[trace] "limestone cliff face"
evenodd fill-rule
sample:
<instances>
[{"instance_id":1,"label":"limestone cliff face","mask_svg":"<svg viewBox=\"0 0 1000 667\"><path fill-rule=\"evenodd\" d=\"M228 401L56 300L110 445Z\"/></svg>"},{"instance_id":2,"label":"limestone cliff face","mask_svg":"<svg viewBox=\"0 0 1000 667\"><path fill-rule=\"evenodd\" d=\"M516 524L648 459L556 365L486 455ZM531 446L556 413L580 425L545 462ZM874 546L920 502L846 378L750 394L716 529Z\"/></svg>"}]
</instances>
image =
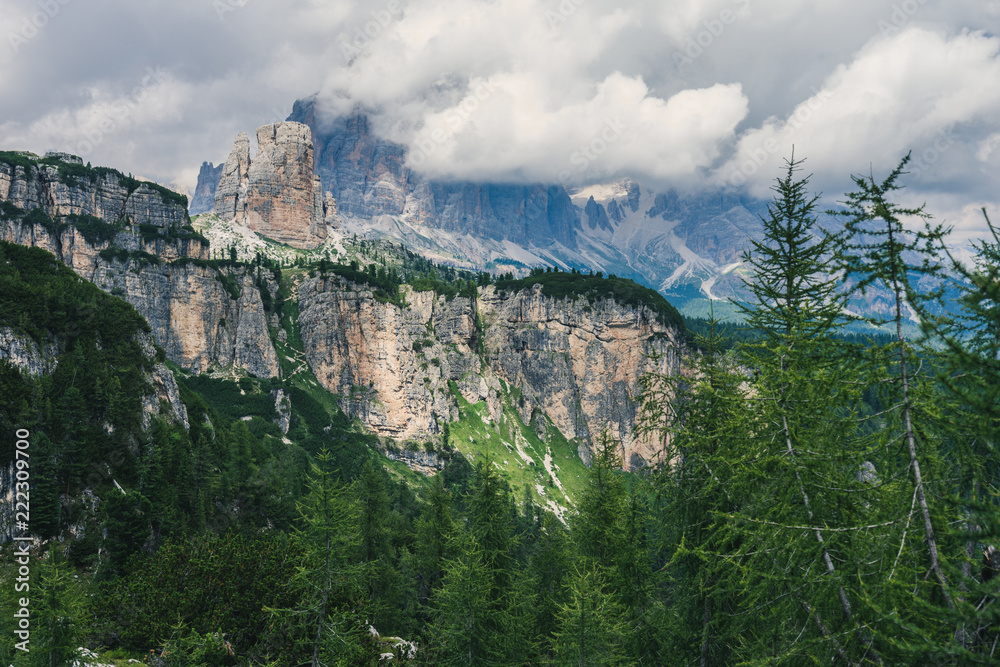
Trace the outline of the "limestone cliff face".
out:
<instances>
[{"instance_id":1,"label":"limestone cliff face","mask_svg":"<svg viewBox=\"0 0 1000 667\"><path fill-rule=\"evenodd\" d=\"M235 139L233 148L222 169L220 179L215 190L213 214L227 220L240 216L241 221L245 219L244 211L249 177L250 157L250 146L249 137L241 131Z\"/></svg>"},{"instance_id":2,"label":"limestone cliff face","mask_svg":"<svg viewBox=\"0 0 1000 667\"><path fill-rule=\"evenodd\" d=\"M273 377L279 374L277 355L269 337L267 321L259 291L252 276L243 269L221 269L240 290L236 300L219 279L220 270L193 263L143 264L131 260L125 263L101 264L90 279L101 289L124 297L149 322L159 343L172 361L193 372L204 372L214 364L242 368L259 377Z\"/></svg>"},{"instance_id":3,"label":"limestone cliff face","mask_svg":"<svg viewBox=\"0 0 1000 667\"><path fill-rule=\"evenodd\" d=\"M656 315L644 307L623 306L608 299L590 305L584 300L553 299L542 295L540 286L512 294L500 294L491 286L480 292L479 313L484 326L483 343L485 360L496 375L525 394L522 417L526 424L534 421L532 410L542 410L565 436L589 443L605 429L623 445L625 466L634 469L654 460L661 443L636 439L632 431L636 418L636 399L639 394L638 379L647 372L674 374L679 373L679 332L657 322Z\"/></svg>"},{"instance_id":4,"label":"limestone cliff face","mask_svg":"<svg viewBox=\"0 0 1000 667\"><path fill-rule=\"evenodd\" d=\"M326 235L326 225L322 187L318 179L313 173L313 145L309 126L293 122L280 122L257 129L258 153L251 160L248 136L242 132L236 139L233 150L223 167L220 181L215 193L214 213L224 219L238 219L249 228L267 237L297 248L314 248L321 244Z\"/></svg>"},{"instance_id":5,"label":"limestone cliff face","mask_svg":"<svg viewBox=\"0 0 1000 667\"><path fill-rule=\"evenodd\" d=\"M195 191L189 205L189 213L193 215L208 213L213 210L216 190L222 175L224 164L214 165L208 162L204 162L200 169Z\"/></svg>"},{"instance_id":6,"label":"limestone cliff face","mask_svg":"<svg viewBox=\"0 0 1000 667\"><path fill-rule=\"evenodd\" d=\"M6 360L22 372L35 377L52 373L56 368L59 351L58 346L52 341L48 341L45 345L41 345L27 336L19 333L10 327L0 327L0 359Z\"/></svg>"},{"instance_id":7,"label":"limestone cliff face","mask_svg":"<svg viewBox=\"0 0 1000 667\"><path fill-rule=\"evenodd\" d=\"M37 204L39 192L49 198L40 208L55 219L42 224L21 213L0 213L0 240L46 249L86 280L130 302L149 322L157 342L166 350L169 359L190 371L203 372L214 364L224 366L235 365L263 378L279 375L278 357L270 340L261 294L247 268L218 268L208 263L208 248L197 236L179 236L177 224L187 219L184 207L175 208L172 202L162 200L154 206L151 199L141 199L129 204L127 196L119 202L127 210L138 211L145 204L145 213L130 218L136 225L116 224L95 236L92 229L88 237L64 216L70 213L92 215L112 210L95 202L108 202L107 192L117 192L115 182L89 178L100 171L88 170L72 188L59 181L58 167L50 165L14 166L0 161L0 184L4 173L16 174L6 190L0 189L0 200L23 208ZM155 225L157 220L170 222L163 235L142 230L138 225ZM117 213L108 222L121 220ZM69 206L68 201L87 204Z\"/></svg>"},{"instance_id":8,"label":"limestone cliff face","mask_svg":"<svg viewBox=\"0 0 1000 667\"><path fill-rule=\"evenodd\" d=\"M459 381L468 373L478 371L479 362L475 354L476 329L473 302L459 297L449 301L433 292L416 292L404 286L402 294L409 307L404 308L377 300L369 286L349 282L338 276L310 279L299 287L300 327L307 358L321 385L340 396L346 414L358 417L379 434L397 439L419 438L439 433L443 424L458 417L457 406L449 390L448 381Z\"/></svg>"},{"instance_id":9,"label":"limestone cliff face","mask_svg":"<svg viewBox=\"0 0 1000 667\"><path fill-rule=\"evenodd\" d=\"M451 381L469 402L485 401L492 417L499 418L501 382L520 391L519 409L523 423L535 425L543 436L546 416L566 437L578 439L585 461L589 454L587 447L604 428L623 444L625 467L635 469L655 460L660 442L638 440L631 431L635 423L639 376L650 371L679 373L679 333L657 322L655 314L643 307L627 307L608 300L589 305L586 301L558 300L543 296L537 289L499 295L492 286L481 291L477 300L456 297L450 301L431 292L402 291L407 307L377 301L369 288L335 277L308 280L299 289L300 327L308 361L324 387L340 396L345 413L358 417L379 434L399 439L434 438L443 423L458 417L457 401L448 388Z\"/></svg>"},{"instance_id":10,"label":"limestone cliff face","mask_svg":"<svg viewBox=\"0 0 1000 667\"><path fill-rule=\"evenodd\" d=\"M140 182L109 169L86 169L78 157L54 154L39 161L28 153L30 164L21 164L0 160L0 199L25 210L40 209L53 218L69 215L91 215L112 223L128 219L135 225L151 225L161 228L178 228L187 221L186 198L154 184Z\"/></svg>"}]
</instances>

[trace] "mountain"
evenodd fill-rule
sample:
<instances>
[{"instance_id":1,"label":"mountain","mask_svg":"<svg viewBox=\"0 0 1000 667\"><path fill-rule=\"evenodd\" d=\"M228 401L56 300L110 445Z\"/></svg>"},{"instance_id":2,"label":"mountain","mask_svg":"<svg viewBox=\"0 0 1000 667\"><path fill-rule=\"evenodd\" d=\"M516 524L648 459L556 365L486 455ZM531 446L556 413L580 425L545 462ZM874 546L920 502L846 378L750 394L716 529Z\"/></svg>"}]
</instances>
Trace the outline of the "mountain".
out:
<instances>
[{"instance_id":1,"label":"mountain","mask_svg":"<svg viewBox=\"0 0 1000 667\"><path fill-rule=\"evenodd\" d=\"M406 148L374 135L369 118L362 112L325 121L314 98L297 101L289 118L312 128L315 147L315 168L324 190L336 198L346 231L398 240L429 258L466 267L501 272L536 265L588 268L633 279L683 303L692 298L716 298L730 294L725 276L731 274L748 237L760 236L759 215L767 204L744 195L730 193L682 195L677 192L656 192L630 180L569 191L560 185L445 182L426 179L406 166Z\"/></svg>"},{"instance_id":2,"label":"mountain","mask_svg":"<svg viewBox=\"0 0 1000 667\"><path fill-rule=\"evenodd\" d=\"M767 204L740 193L682 194L676 191L659 192L628 180L569 191L559 184L516 184L438 181L425 178L406 165L406 147L375 135L370 118L361 112L326 120L315 97L296 102L288 120L310 127L314 152L314 170L320 179L325 202L336 201L338 223L346 233L395 241L432 260L470 269L523 274L529 266L574 267L627 277L661 292L684 309L690 304L731 296L740 285L738 274L740 254L749 239L760 237L760 215ZM196 192L212 192L222 176L203 165ZM191 208L192 214L207 211L204 202Z\"/></svg>"},{"instance_id":3,"label":"mountain","mask_svg":"<svg viewBox=\"0 0 1000 667\"><path fill-rule=\"evenodd\" d=\"M153 183L140 182L112 169L85 166L74 156L0 152L0 240L41 249L111 297L120 297L143 319L182 388L208 392L204 400L232 418L276 424L256 433L272 448L303 447L312 452L343 437L342 428L372 435L363 447L378 452L403 475L444 470L455 461L492 461L536 501L562 516L574 506L595 438L607 429L619 442L624 465L634 470L656 462L661 438L635 436L639 379L647 371L676 375L685 338L683 320L661 295L621 278L558 272L476 286L473 274L435 265L388 240L359 238L344 228L332 196L322 198L312 173L307 127L289 121L260 131L276 140L269 153L251 159L242 136L213 199L215 210L233 218L227 222L214 213L189 219L184 198ZM0 345L0 354L37 373L49 368L48 341L31 339L15 326ZM324 212L317 247L294 248L266 234L288 238L316 229L319 206ZM280 205L294 215L274 216ZM308 437L296 424L306 422Z\"/></svg>"},{"instance_id":4,"label":"mountain","mask_svg":"<svg viewBox=\"0 0 1000 667\"><path fill-rule=\"evenodd\" d=\"M189 210L190 214L194 215L211 212L214 206L215 192L221 178L224 164L214 165L209 162L204 162L200 168L196 187L190 202Z\"/></svg>"},{"instance_id":5,"label":"mountain","mask_svg":"<svg viewBox=\"0 0 1000 667\"><path fill-rule=\"evenodd\" d=\"M24 153L0 153L0 240L46 249L84 278L105 291L129 301L148 322L158 343L167 351L168 358L189 371L204 372L214 366L237 366L261 377L278 375L277 357L270 342L260 288L245 266L209 260L209 242L190 226L186 198L156 184L138 181L109 168L83 166L78 158L54 155L42 158Z\"/></svg>"},{"instance_id":6,"label":"mountain","mask_svg":"<svg viewBox=\"0 0 1000 667\"><path fill-rule=\"evenodd\" d=\"M326 235L325 212L319 179L313 172L313 145L309 128L299 123L282 122L260 127L257 131L258 152L251 160L249 139L245 133L239 133L229 158L225 162L215 194L213 213L224 220L237 219L249 228L277 241L302 249L315 247L321 244Z\"/></svg>"}]
</instances>

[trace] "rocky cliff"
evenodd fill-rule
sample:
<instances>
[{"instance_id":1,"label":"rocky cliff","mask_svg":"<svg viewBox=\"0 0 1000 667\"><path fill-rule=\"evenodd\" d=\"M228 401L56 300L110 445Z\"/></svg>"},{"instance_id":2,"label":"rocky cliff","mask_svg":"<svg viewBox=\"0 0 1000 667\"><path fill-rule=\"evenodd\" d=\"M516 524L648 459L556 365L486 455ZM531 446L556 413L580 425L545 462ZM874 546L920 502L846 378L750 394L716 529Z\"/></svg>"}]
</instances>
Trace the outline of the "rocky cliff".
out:
<instances>
[{"instance_id":1,"label":"rocky cliff","mask_svg":"<svg viewBox=\"0 0 1000 667\"><path fill-rule=\"evenodd\" d=\"M534 423L539 410L567 437L589 444L605 430L622 444L625 467L635 469L655 460L661 442L638 439L632 431L636 421L640 377L649 372L676 374L680 371L679 353L683 333L659 322L655 313L643 306L626 306L608 298L591 303L584 299L560 299L544 296L539 286L507 294L490 286L481 292L477 305L482 326L483 358L495 376L522 392L521 419L526 423Z\"/></svg>"},{"instance_id":2,"label":"rocky cliff","mask_svg":"<svg viewBox=\"0 0 1000 667\"><path fill-rule=\"evenodd\" d=\"M185 225L187 215L184 198L167 194L153 184L135 184L114 170L86 168L76 162L53 163L22 155L17 163L4 162L0 153L0 240L46 249L86 280L128 301L148 320L156 339L172 361L189 370L202 372L214 365L235 365L261 377L275 377L279 371L276 353L270 339L257 276L246 267L231 267L208 260L208 243ZM70 177L59 166L71 165Z\"/></svg>"},{"instance_id":3,"label":"rocky cliff","mask_svg":"<svg viewBox=\"0 0 1000 667\"><path fill-rule=\"evenodd\" d=\"M204 162L200 169L195 190L189 206L189 214L195 215L212 212L214 205L215 193L222 175L224 164L214 165L209 162Z\"/></svg>"},{"instance_id":4,"label":"rocky cliff","mask_svg":"<svg viewBox=\"0 0 1000 667\"><path fill-rule=\"evenodd\" d=\"M188 221L186 197L154 183L142 182L111 169L85 167L80 158L64 154L52 153L41 159L29 153L0 152L0 200L24 210L40 209L53 218L72 215L96 217L110 223L127 222L134 225L150 225L164 230L179 228Z\"/></svg>"},{"instance_id":5,"label":"rocky cliff","mask_svg":"<svg viewBox=\"0 0 1000 667\"><path fill-rule=\"evenodd\" d=\"M378 433L399 440L436 438L445 424L458 416L457 390L469 403L485 402L493 422L501 419L502 401L513 400L523 422L533 426L543 438L547 421L579 445L586 461L588 446L603 429L621 441L626 466L635 469L655 460L659 442L639 441L632 432L637 412L638 378L647 371L677 373L680 333L659 322L655 314L644 306L624 306L610 299L593 302L545 297L538 287L509 293L486 287L473 299L402 289L403 305L375 298L372 288L335 276L308 280L299 288L300 328L307 358L322 386L339 395L345 412L360 419Z\"/></svg>"},{"instance_id":6,"label":"rocky cliff","mask_svg":"<svg viewBox=\"0 0 1000 667\"><path fill-rule=\"evenodd\" d=\"M225 220L236 219L252 230L276 241L303 249L314 248L321 244L326 235L326 215L322 188L319 178L313 174L314 161L311 131L306 125L293 122L282 122L257 128L258 153L251 160L249 139L245 133L240 133L235 141L233 150L223 166L215 197L214 213Z\"/></svg>"},{"instance_id":7,"label":"rocky cliff","mask_svg":"<svg viewBox=\"0 0 1000 667\"><path fill-rule=\"evenodd\" d=\"M460 297L449 301L431 291L416 292L404 286L402 294L408 307L377 299L370 285L354 283L338 276L309 279L299 289L299 321L306 357L320 383L328 390L341 396L341 404L347 414L358 417L379 434L402 440L440 433L443 424L457 418L457 407L449 390L449 382L461 382L468 374L479 370L475 351L476 331L474 302Z\"/></svg>"}]
</instances>

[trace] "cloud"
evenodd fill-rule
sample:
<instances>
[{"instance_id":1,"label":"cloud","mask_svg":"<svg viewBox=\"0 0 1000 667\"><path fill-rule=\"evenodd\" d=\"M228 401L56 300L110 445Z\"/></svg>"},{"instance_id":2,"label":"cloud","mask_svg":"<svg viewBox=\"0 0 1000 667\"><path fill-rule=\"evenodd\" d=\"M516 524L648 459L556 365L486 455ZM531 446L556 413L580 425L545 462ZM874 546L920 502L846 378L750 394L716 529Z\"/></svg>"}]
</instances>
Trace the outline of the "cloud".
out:
<instances>
[{"instance_id":1,"label":"cloud","mask_svg":"<svg viewBox=\"0 0 1000 667\"><path fill-rule=\"evenodd\" d=\"M732 157L716 173L717 181L733 185L749 185L756 194L764 194L794 144L796 156L806 156L818 186L842 183L847 173L867 172L871 161L891 169L900 158L912 149L911 180L920 179L924 188L947 183L976 160L973 153L984 151L978 137L1000 126L1000 60L1000 40L983 32L964 32L952 37L920 27L904 28L889 37L872 39L850 63L838 66L819 89L782 118L769 118L760 126L742 132Z\"/></svg>"},{"instance_id":2,"label":"cloud","mask_svg":"<svg viewBox=\"0 0 1000 667\"><path fill-rule=\"evenodd\" d=\"M978 0L593 0L292 0L286 3L243 0L0 0L0 149L73 150L100 132L88 160L191 189L201 160L225 160L235 134L286 117L294 100L321 91L322 112L336 115L359 105L372 113L372 127L383 136L410 146L410 166L434 177L584 183L630 175L653 185L717 188L764 149L766 160L745 176L748 186L763 195L794 142L826 192L844 192L851 172L888 170L911 148L922 170L909 181L916 196L953 196L949 210L963 210L959 203L996 201L1000 177L996 57L1000 4ZM44 7L56 8L15 50L12 40ZM120 119L150 70L163 75Z\"/></svg>"},{"instance_id":3,"label":"cloud","mask_svg":"<svg viewBox=\"0 0 1000 667\"><path fill-rule=\"evenodd\" d=\"M500 75L471 84L467 94L450 107L427 115L409 142L408 165L433 177L457 179L496 179L499 174L509 180L578 183L602 181L638 173L657 180L686 179L711 164L719 154L719 144L731 138L735 128L747 112L747 101L738 84L718 85L706 89L682 91L665 101L652 95L641 79L614 73L596 85L591 94L569 99L553 96L545 80L530 73Z\"/></svg>"}]
</instances>

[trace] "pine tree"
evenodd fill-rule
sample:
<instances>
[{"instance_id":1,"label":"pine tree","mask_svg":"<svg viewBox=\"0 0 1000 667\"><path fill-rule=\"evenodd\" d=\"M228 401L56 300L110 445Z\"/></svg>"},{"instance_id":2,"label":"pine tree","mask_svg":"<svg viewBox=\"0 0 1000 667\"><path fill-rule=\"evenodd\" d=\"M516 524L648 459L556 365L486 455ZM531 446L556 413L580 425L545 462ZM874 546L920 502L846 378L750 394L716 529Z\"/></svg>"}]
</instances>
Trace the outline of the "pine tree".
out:
<instances>
[{"instance_id":1,"label":"pine tree","mask_svg":"<svg viewBox=\"0 0 1000 667\"><path fill-rule=\"evenodd\" d=\"M624 646L629 632L623 619L627 618L627 611L610 591L610 583L603 570L596 562L583 561L572 572L568 588L567 602L561 606L558 618L558 631L555 638L555 664L580 667L635 664L624 656Z\"/></svg>"},{"instance_id":2,"label":"pine tree","mask_svg":"<svg viewBox=\"0 0 1000 667\"><path fill-rule=\"evenodd\" d=\"M416 557L418 565L420 582L418 595L422 606L426 604L432 593L440 586L443 579L445 562L452 557L452 543L456 528L454 519L451 495L444 486L443 475L434 475L430 483L426 500L416 524Z\"/></svg>"},{"instance_id":3,"label":"pine tree","mask_svg":"<svg viewBox=\"0 0 1000 667\"><path fill-rule=\"evenodd\" d=\"M149 519L151 504L144 496L136 491L129 492L122 490L110 489L102 507L106 536L103 542L104 549L108 554L107 561L100 566L98 572L99 578L112 578L124 573L126 563L130 557L141 549L151 534L151 529Z\"/></svg>"},{"instance_id":4,"label":"pine tree","mask_svg":"<svg viewBox=\"0 0 1000 667\"><path fill-rule=\"evenodd\" d=\"M40 667L61 667L69 663L74 656L77 645L78 623L83 614L83 598L73 576L73 572L56 548L55 544L51 542L47 558L37 563L38 591L31 595L32 605L32 626L35 630L31 638L31 664Z\"/></svg>"},{"instance_id":5,"label":"pine tree","mask_svg":"<svg viewBox=\"0 0 1000 667\"><path fill-rule=\"evenodd\" d=\"M996 546L1000 539L1000 439L1000 233L983 209L990 237L974 243L975 257L970 265L948 256L953 275L949 285L956 292L954 315L917 305L924 331L942 350L935 357L938 381L945 390L948 436L947 457L953 477L957 482L951 500L964 519L947 526L955 548L964 544L964 553L959 553L957 571L952 573L952 586L955 603L956 640L954 646L940 646L931 642L918 649L922 659L942 662L981 662L988 656L994 657L1000 631L996 618L997 597L993 580L1000 565L1000 553ZM973 567L981 555L983 567Z\"/></svg>"},{"instance_id":6,"label":"pine tree","mask_svg":"<svg viewBox=\"0 0 1000 667\"><path fill-rule=\"evenodd\" d=\"M432 643L427 647L434 657L434 664L474 667L474 666L498 663L503 653L502 644L497 633L501 625L500 612L493 599L493 576L484 551L473 534L465 534L457 546L458 556L446 564L443 585L433 596L436 619L431 631Z\"/></svg>"},{"instance_id":7,"label":"pine tree","mask_svg":"<svg viewBox=\"0 0 1000 667\"><path fill-rule=\"evenodd\" d=\"M557 626L557 617L559 610L566 600L566 586L571 564L569 537L566 530L557 518L551 512L545 512L542 516L540 530L529 565L531 588L538 594L535 602L534 621L535 634L538 638L540 654L547 660L554 659L552 642Z\"/></svg>"},{"instance_id":8,"label":"pine tree","mask_svg":"<svg viewBox=\"0 0 1000 667\"><path fill-rule=\"evenodd\" d=\"M360 608L363 598L359 574L356 564L360 539L357 530L359 510L349 488L340 483L332 466L332 456L326 449L317 456L307 483L307 493L298 506L303 527L297 531L297 537L308 549L308 562L300 569L292 583L299 591L297 609L270 609L276 620L288 627L286 632L297 643L296 654L310 657L312 667L319 667L334 661L363 663L369 653L367 629L361 626Z\"/></svg>"},{"instance_id":9,"label":"pine tree","mask_svg":"<svg viewBox=\"0 0 1000 667\"><path fill-rule=\"evenodd\" d=\"M359 511L360 554L364 583L370 604L371 622L381 632L399 632L400 616L401 597L399 573L395 567L388 526L389 499L385 484L384 473L376 469L370 458L364 464L356 485Z\"/></svg>"}]
</instances>

